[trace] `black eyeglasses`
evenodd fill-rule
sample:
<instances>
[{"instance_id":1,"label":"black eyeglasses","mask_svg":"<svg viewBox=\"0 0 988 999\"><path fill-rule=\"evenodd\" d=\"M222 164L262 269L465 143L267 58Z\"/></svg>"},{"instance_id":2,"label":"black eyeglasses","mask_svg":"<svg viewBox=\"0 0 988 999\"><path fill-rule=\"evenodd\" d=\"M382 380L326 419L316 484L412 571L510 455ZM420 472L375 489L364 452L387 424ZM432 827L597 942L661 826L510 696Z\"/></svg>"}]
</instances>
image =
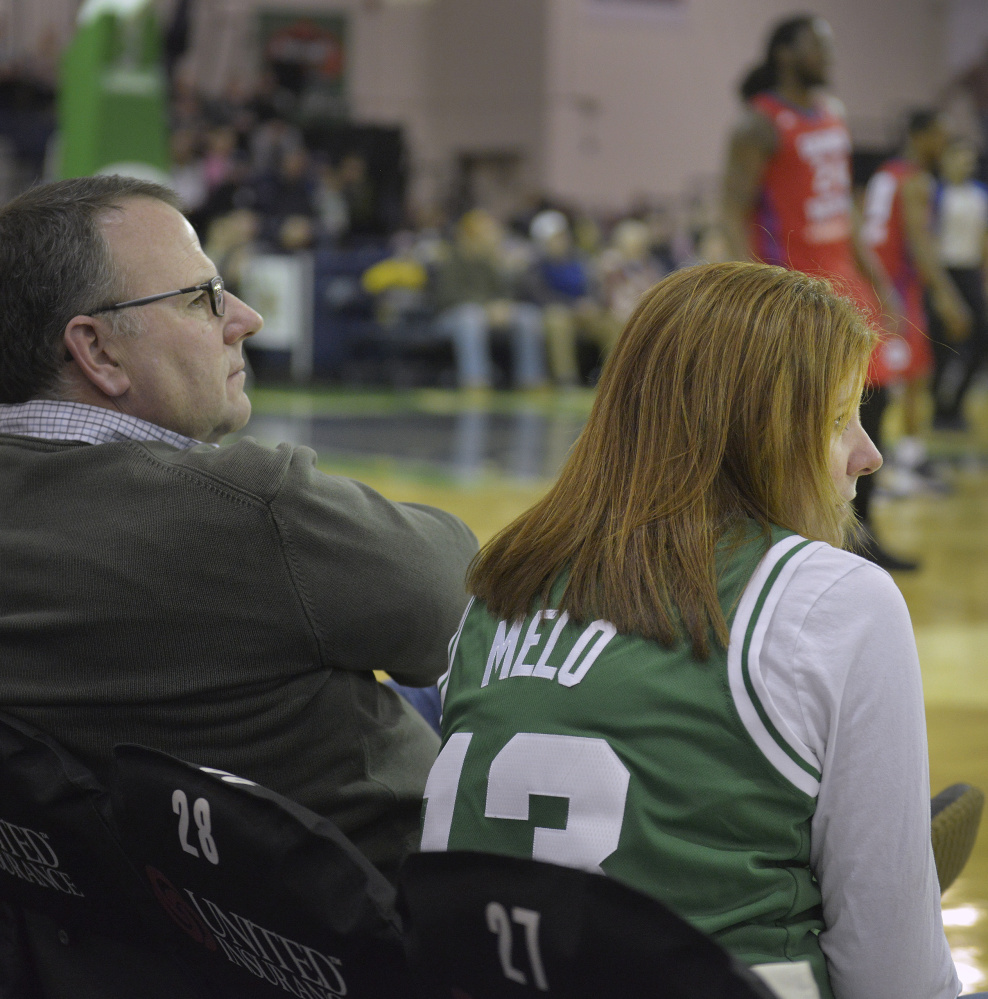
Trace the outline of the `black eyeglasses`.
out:
<instances>
[{"instance_id":1,"label":"black eyeglasses","mask_svg":"<svg viewBox=\"0 0 988 999\"><path fill-rule=\"evenodd\" d=\"M205 291L208 295L212 312L217 317L223 317L225 309L224 293L225 287L223 278L217 275L208 281L198 285L105 306L87 313L93 315L108 311L112 311L130 307L146 305L167 298L199 291Z\"/></svg>"}]
</instances>

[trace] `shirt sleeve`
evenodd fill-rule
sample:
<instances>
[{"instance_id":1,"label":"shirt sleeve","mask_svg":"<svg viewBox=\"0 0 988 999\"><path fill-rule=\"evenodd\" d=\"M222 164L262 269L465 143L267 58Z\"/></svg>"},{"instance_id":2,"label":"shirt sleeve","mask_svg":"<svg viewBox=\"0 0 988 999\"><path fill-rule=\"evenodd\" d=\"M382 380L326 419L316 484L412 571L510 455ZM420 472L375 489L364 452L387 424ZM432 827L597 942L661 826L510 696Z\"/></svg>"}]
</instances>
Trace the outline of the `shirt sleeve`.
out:
<instances>
[{"instance_id":1,"label":"shirt sleeve","mask_svg":"<svg viewBox=\"0 0 988 999\"><path fill-rule=\"evenodd\" d=\"M898 999L905 994L919 999L954 999L961 989L943 931L939 889L931 846L929 768L921 674L907 605L888 573L859 558L828 548L809 558L791 580L768 629L763 656L766 684L773 702L817 758L822 775L818 801L811 827L811 863L821 888L825 928L820 937L836 999Z\"/></svg>"}]
</instances>

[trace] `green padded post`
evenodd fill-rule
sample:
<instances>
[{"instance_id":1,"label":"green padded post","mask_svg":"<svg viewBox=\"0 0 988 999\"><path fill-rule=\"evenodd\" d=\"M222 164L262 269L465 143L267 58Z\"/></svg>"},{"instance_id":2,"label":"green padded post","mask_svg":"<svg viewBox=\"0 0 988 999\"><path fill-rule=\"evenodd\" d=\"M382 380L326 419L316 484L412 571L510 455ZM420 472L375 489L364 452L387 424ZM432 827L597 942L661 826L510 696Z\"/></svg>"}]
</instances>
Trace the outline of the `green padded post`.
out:
<instances>
[{"instance_id":1,"label":"green padded post","mask_svg":"<svg viewBox=\"0 0 988 999\"><path fill-rule=\"evenodd\" d=\"M111 172L167 175L169 164L167 109L167 87L163 68L161 34L153 7L147 0L88 0L80 10L76 34L64 53L61 66L58 102L59 134L57 176L64 178Z\"/></svg>"}]
</instances>

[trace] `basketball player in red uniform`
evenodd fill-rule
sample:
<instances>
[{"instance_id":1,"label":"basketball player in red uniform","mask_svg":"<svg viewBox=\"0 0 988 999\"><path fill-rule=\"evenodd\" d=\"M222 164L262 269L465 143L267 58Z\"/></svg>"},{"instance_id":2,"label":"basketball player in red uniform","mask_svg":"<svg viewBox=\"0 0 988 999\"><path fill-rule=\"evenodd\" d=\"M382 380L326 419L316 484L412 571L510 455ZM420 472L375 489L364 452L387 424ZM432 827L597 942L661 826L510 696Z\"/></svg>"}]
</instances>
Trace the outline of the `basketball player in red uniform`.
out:
<instances>
[{"instance_id":1,"label":"basketball player in red uniform","mask_svg":"<svg viewBox=\"0 0 988 999\"><path fill-rule=\"evenodd\" d=\"M898 322L882 319L898 315L894 294L878 260L861 239L851 197L851 141L840 103L826 91L832 59L832 31L822 18L802 15L779 23L770 36L765 61L746 76L740 89L746 110L730 141L725 177L723 217L726 243L733 258L758 260L828 278L837 289L851 298L876 326L897 328ZM917 563L895 557L876 542L870 516L871 483L859 481L855 507L862 524L861 553L887 569L914 569ZM906 359L908 346L891 332L875 351L869 372L869 386L881 388L897 379ZM880 422L885 403L885 391L870 391L863 402L860 420L880 448Z\"/></svg>"},{"instance_id":2,"label":"basketball player in red uniform","mask_svg":"<svg viewBox=\"0 0 988 999\"><path fill-rule=\"evenodd\" d=\"M903 409L905 435L898 447L899 471L914 476L925 454L920 438L920 404L935 360L928 335L928 318L923 294L941 322L947 335L954 341L965 338L970 324L970 311L938 257L932 218L933 173L948 142L948 135L935 111L921 110L909 114L904 154L884 162L870 179L865 192L863 238L876 254L894 286L902 304L906 321L900 332L910 348L909 360L900 377L904 384Z\"/></svg>"}]
</instances>

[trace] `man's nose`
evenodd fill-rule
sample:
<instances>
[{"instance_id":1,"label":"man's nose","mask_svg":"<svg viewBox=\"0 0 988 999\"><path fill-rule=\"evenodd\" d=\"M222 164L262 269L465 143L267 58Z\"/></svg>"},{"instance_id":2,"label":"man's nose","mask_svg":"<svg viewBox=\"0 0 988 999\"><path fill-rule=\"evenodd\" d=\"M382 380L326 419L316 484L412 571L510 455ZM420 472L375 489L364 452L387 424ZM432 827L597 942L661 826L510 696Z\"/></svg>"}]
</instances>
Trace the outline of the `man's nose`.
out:
<instances>
[{"instance_id":1,"label":"man's nose","mask_svg":"<svg viewBox=\"0 0 988 999\"><path fill-rule=\"evenodd\" d=\"M263 326L263 319L261 315L236 296L226 291L227 302L224 331L224 339L231 343L251 336L258 332Z\"/></svg>"}]
</instances>

